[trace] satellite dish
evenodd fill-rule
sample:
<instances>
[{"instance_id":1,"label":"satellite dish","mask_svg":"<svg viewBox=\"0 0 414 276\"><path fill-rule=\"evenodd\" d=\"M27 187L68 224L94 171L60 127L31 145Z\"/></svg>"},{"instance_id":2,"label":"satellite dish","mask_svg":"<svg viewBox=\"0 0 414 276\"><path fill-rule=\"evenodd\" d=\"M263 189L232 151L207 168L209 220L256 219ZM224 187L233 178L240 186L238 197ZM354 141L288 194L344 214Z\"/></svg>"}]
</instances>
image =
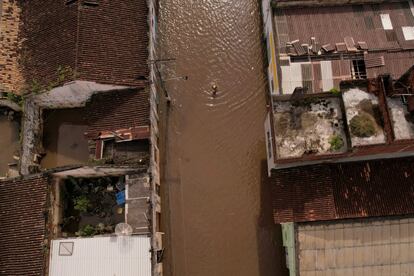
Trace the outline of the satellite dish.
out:
<instances>
[{"instance_id":1,"label":"satellite dish","mask_svg":"<svg viewBox=\"0 0 414 276\"><path fill-rule=\"evenodd\" d=\"M132 235L133 231L133 229L129 224L125 223L120 223L116 225L115 230L115 234L118 236L128 236Z\"/></svg>"}]
</instances>

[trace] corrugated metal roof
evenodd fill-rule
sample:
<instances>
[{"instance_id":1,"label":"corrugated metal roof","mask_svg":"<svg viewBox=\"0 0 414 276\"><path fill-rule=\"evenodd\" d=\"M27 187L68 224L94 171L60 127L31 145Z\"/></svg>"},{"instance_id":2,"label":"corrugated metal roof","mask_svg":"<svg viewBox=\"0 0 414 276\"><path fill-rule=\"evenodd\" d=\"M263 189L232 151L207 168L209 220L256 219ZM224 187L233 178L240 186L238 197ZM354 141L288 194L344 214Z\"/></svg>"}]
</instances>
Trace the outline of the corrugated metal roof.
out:
<instances>
[{"instance_id":1,"label":"corrugated metal roof","mask_svg":"<svg viewBox=\"0 0 414 276\"><path fill-rule=\"evenodd\" d=\"M271 171L272 175L274 219L276 223L287 222L297 222L331 220L347 218L372 217L414 214L414 157L378 160L343 163L337 163L305 166Z\"/></svg>"},{"instance_id":2,"label":"corrugated metal roof","mask_svg":"<svg viewBox=\"0 0 414 276\"><path fill-rule=\"evenodd\" d=\"M101 237L89 238L71 239L53 240L51 244L50 265L49 276L91 276L95 275L104 276L151 276L151 251L150 238L145 236L131 236L127 237Z\"/></svg>"},{"instance_id":3,"label":"corrugated metal roof","mask_svg":"<svg viewBox=\"0 0 414 276\"><path fill-rule=\"evenodd\" d=\"M384 73L389 73L395 78L400 77L414 62L414 40L406 40L402 29L407 26L414 26L414 17L407 1L402 1L398 3L385 3L369 5L348 5L324 7L301 7L275 10L275 22L279 37L282 28L283 40L278 40L279 53L286 53L286 43L294 41L299 45L306 43L314 45L313 41L317 41L324 50L320 53L328 60L334 51L350 54L361 53L366 50L374 56L368 58L384 57L384 66L367 68L368 77L374 77ZM293 48L295 56L308 54ZM312 50L311 52L314 58L322 58ZM352 41L361 49L357 53ZM385 30L381 18L387 22ZM342 44L348 42L348 47Z\"/></svg>"},{"instance_id":4,"label":"corrugated metal roof","mask_svg":"<svg viewBox=\"0 0 414 276\"><path fill-rule=\"evenodd\" d=\"M413 275L414 267L413 249L414 245L414 218L391 219L338 221L337 223L313 223L299 224L297 228L296 251L294 258L300 273L295 275L307 276L312 275L316 276L327 275L385 275Z\"/></svg>"}]
</instances>

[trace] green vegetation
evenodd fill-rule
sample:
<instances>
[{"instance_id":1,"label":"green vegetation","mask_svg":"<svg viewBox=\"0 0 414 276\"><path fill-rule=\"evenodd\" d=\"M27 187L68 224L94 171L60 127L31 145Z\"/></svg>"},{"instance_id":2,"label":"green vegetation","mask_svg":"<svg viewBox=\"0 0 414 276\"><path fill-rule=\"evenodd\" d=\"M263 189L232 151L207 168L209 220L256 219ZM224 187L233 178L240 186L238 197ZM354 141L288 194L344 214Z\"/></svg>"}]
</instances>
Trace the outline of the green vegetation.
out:
<instances>
[{"instance_id":1,"label":"green vegetation","mask_svg":"<svg viewBox=\"0 0 414 276\"><path fill-rule=\"evenodd\" d=\"M330 139L329 142L331 146L330 150L335 151L339 150L344 146L344 142L341 136L337 135L333 135Z\"/></svg>"},{"instance_id":2,"label":"green vegetation","mask_svg":"<svg viewBox=\"0 0 414 276\"><path fill-rule=\"evenodd\" d=\"M22 96L15 94L11 92L7 92L6 95L6 96L8 100L17 104L20 106L22 106L24 101Z\"/></svg>"},{"instance_id":3,"label":"green vegetation","mask_svg":"<svg viewBox=\"0 0 414 276\"><path fill-rule=\"evenodd\" d=\"M69 66L58 66L56 73L56 79L51 81L46 84L41 84L38 80L34 79L30 82L28 89L30 93L38 94L47 91L51 90L56 87L63 84L68 81L73 80L71 79L76 78L76 74L73 69Z\"/></svg>"},{"instance_id":4,"label":"green vegetation","mask_svg":"<svg viewBox=\"0 0 414 276\"><path fill-rule=\"evenodd\" d=\"M88 225L83 226L76 234L77 236L88 237L92 236L96 234L96 230L94 226L88 224Z\"/></svg>"},{"instance_id":5,"label":"green vegetation","mask_svg":"<svg viewBox=\"0 0 414 276\"><path fill-rule=\"evenodd\" d=\"M357 115L352 118L350 122L350 126L351 132L355 136L364 138L365 137L370 137L376 134L375 122L370 115L366 114L360 114L362 115Z\"/></svg>"},{"instance_id":6,"label":"green vegetation","mask_svg":"<svg viewBox=\"0 0 414 276\"><path fill-rule=\"evenodd\" d=\"M90 203L89 199L84 195L83 195L74 199L74 209L76 210L84 213L87 212L91 204Z\"/></svg>"},{"instance_id":7,"label":"green vegetation","mask_svg":"<svg viewBox=\"0 0 414 276\"><path fill-rule=\"evenodd\" d=\"M334 87L335 88L330 89L329 92L335 95L340 95L341 93L341 91Z\"/></svg>"}]
</instances>

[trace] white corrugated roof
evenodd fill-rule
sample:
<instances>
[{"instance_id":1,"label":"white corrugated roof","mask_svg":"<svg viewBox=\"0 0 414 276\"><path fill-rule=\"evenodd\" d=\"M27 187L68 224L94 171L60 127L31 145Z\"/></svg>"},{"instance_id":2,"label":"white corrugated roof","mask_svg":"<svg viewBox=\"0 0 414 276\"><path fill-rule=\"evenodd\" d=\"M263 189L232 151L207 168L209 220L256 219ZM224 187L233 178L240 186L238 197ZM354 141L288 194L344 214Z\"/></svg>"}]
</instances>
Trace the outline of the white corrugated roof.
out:
<instances>
[{"instance_id":1,"label":"white corrugated roof","mask_svg":"<svg viewBox=\"0 0 414 276\"><path fill-rule=\"evenodd\" d=\"M51 244L50 265L50 276L141 276L151 276L151 253L150 238L145 236L131 236L129 237L99 237L93 238L71 239L53 240Z\"/></svg>"},{"instance_id":2,"label":"white corrugated roof","mask_svg":"<svg viewBox=\"0 0 414 276\"><path fill-rule=\"evenodd\" d=\"M387 219L352 221L340 221L333 223L307 224L298 226L298 236L297 245L300 275L304 276L317 275L363 275L367 276L390 275L414 275L414 218L402 218L400 219Z\"/></svg>"}]
</instances>

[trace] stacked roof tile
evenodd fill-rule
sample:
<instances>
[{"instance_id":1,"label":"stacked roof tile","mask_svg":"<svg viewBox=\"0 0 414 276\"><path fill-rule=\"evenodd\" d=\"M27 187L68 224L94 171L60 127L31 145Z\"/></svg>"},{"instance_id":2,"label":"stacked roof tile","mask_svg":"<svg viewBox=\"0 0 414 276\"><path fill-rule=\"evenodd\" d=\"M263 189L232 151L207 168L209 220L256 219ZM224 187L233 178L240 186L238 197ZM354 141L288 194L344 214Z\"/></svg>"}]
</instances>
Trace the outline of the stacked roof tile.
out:
<instances>
[{"instance_id":1,"label":"stacked roof tile","mask_svg":"<svg viewBox=\"0 0 414 276\"><path fill-rule=\"evenodd\" d=\"M97 5L88 5L87 1L69 1L44 0L40 1L18 1L22 12L22 31L20 35L23 41L22 46L24 55L21 59L22 73L28 85L35 81L47 84L56 80L58 67L69 67L77 73L72 77L69 73L65 78L93 81L100 83L126 85L137 87L144 87L148 84L144 79L149 77L149 70L147 61L149 53L148 48L149 41L148 6L146 0L126 0L94 1Z\"/></svg>"},{"instance_id":2,"label":"stacked roof tile","mask_svg":"<svg viewBox=\"0 0 414 276\"><path fill-rule=\"evenodd\" d=\"M377 160L358 162L336 163L297 167L272 171L273 201L274 217L275 223L333 220L338 219L372 217L414 214L414 156L405 158Z\"/></svg>"},{"instance_id":3,"label":"stacked roof tile","mask_svg":"<svg viewBox=\"0 0 414 276\"><path fill-rule=\"evenodd\" d=\"M0 275L11 276L31 276L44 275L44 255L43 244L45 237L46 229L44 212L46 211L47 193L47 178L37 176L32 178L23 180L14 180L0 181L0 271Z\"/></svg>"}]
</instances>

